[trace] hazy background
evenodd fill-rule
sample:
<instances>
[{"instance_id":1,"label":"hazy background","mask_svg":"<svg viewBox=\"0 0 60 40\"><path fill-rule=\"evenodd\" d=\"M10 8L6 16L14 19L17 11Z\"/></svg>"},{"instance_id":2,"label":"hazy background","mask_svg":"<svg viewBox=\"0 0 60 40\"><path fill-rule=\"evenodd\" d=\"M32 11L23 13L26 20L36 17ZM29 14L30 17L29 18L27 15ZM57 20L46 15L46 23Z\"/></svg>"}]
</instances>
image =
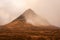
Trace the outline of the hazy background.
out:
<instances>
[{"instance_id":1,"label":"hazy background","mask_svg":"<svg viewBox=\"0 0 60 40\"><path fill-rule=\"evenodd\" d=\"M34 10L37 14L38 15L42 17L47 19L50 23L51 24L57 26L59 26L60 28L60 0L0 0L0 25L2 25L10 22L23 13L26 9L30 8Z\"/></svg>"}]
</instances>

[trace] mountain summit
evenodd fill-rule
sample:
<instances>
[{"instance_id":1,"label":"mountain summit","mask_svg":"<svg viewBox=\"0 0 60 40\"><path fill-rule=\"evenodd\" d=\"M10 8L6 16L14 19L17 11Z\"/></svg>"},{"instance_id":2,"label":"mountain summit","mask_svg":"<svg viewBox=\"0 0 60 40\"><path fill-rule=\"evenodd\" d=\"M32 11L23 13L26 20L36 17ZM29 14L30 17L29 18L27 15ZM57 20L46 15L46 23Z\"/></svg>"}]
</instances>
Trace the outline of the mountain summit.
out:
<instances>
[{"instance_id":1,"label":"mountain summit","mask_svg":"<svg viewBox=\"0 0 60 40\"><path fill-rule=\"evenodd\" d=\"M26 21L26 22L36 26L42 26L40 25L45 26L46 26L50 25L47 20L44 19L46 18L43 18L37 15L33 10L29 9L25 11L19 18L21 18L22 15L25 19Z\"/></svg>"}]
</instances>

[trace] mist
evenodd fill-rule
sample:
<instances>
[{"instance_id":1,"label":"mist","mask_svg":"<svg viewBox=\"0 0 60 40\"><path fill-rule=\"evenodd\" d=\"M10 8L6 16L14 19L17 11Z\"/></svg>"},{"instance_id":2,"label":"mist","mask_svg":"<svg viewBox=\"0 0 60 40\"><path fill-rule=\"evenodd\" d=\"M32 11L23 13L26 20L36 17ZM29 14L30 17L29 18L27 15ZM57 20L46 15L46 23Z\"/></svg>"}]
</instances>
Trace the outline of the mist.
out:
<instances>
[{"instance_id":1,"label":"mist","mask_svg":"<svg viewBox=\"0 0 60 40\"><path fill-rule=\"evenodd\" d=\"M38 15L48 20L51 25L54 25L60 27L60 0L34 0L32 1L32 0L30 0L28 3L29 3L29 7L31 7L31 9L33 9L37 14ZM30 3L29 2L30 2Z\"/></svg>"},{"instance_id":2,"label":"mist","mask_svg":"<svg viewBox=\"0 0 60 40\"><path fill-rule=\"evenodd\" d=\"M15 19L23 13L27 8L26 5L27 7L26 0L0 0L0 25L4 25L9 23Z\"/></svg>"},{"instance_id":3,"label":"mist","mask_svg":"<svg viewBox=\"0 0 60 40\"><path fill-rule=\"evenodd\" d=\"M50 24L60 27L60 0L0 0L0 25L4 25L11 22L12 21L22 14L24 11L30 8L33 9L33 12L34 10L36 14L48 20Z\"/></svg>"}]
</instances>

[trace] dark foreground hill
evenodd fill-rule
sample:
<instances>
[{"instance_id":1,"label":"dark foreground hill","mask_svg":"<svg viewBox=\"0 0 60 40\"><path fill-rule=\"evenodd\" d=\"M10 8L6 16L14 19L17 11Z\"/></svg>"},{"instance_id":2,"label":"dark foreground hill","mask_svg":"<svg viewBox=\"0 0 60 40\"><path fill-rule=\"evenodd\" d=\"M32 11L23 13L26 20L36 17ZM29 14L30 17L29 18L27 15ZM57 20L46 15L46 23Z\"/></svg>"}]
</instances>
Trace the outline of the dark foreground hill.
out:
<instances>
[{"instance_id":1,"label":"dark foreground hill","mask_svg":"<svg viewBox=\"0 0 60 40\"><path fill-rule=\"evenodd\" d=\"M26 20L22 14L21 16L16 19L10 23L0 27L0 40L60 40L60 28L50 25L46 26L40 25L42 26L36 26L26 22ZM29 8L29 10L30 10L30 9Z\"/></svg>"}]
</instances>

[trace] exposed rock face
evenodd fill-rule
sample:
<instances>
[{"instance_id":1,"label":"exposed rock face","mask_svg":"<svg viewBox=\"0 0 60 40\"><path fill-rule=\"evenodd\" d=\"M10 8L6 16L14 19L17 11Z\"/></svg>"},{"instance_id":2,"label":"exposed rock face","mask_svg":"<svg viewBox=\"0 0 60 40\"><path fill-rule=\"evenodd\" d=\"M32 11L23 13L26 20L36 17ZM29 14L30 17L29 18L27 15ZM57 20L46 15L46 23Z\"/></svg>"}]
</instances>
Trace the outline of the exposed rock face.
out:
<instances>
[{"instance_id":1,"label":"exposed rock face","mask_svg":"<svg viewBox=\"0 0 60 40\"><path fill-rule=\"evenodd\" d=\"M0 38L1 40L60 40L59 38L60 38L60 28L57 28L58 27L52 26L48 24L48 26L45 26L48 22L44 22L42 20L43 24L45 24L45 25L42 25L41 22L40 22L41 21L38 17L31 9L28 10L22 14L22 15L14 20L14 21L11 22L11 23L5 25L0 28ZM38 20L37 22L35 18L37 17ZM32 22L29 22L30 20L32 20ZM35 23L38 23L38 24ZM29 20L29 21L28 20ZM39 21L40 20L40 21ZM36 22L35 21L36 21ZM46 23L46 24L45 24ZM38 24L39 24L39 25ZM41 24L41 25L40 24ZM37 26L36 26L37 25Z\"/></svg>"}]
</instances>

